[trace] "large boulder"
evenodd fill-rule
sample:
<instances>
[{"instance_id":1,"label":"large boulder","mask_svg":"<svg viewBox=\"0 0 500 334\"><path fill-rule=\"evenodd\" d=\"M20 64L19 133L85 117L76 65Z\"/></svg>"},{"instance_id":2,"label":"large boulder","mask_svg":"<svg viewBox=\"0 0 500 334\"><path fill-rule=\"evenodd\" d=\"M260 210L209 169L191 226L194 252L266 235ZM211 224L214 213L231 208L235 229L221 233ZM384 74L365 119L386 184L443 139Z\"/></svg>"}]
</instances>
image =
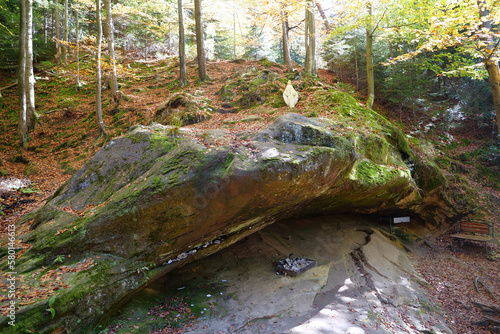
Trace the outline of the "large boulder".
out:
<instances>
[{"instance_id":1,"label":"large boulder","mask_svg":"<svg viewBox=\"0 0 500 334\"><path fill-rule=\"evenodd\" d=\"M31 246L17 262L17 271L29 287L20 291L21 306L16 315L16 332L29 329L44 334L63 327L68 333L76 333L92 327L103 312L153 279L189 262L214 253L278 220L293 216L342 212L379 213L433 214L422 207L427 194L439 194L440 182L425 183L426 189L421 189L413 175L439 174L437 168L414 157L404 136L400 131L375 113L370 112L373 128L385 131L339 133L335 129L337 125L327 119L312 119L296 114L290 114L280 117L266 129L247 140L212 149L202 145L190 131L182 128L178 131L162 125L136 126L127 134L111 141L49 199L44 207L21 222L19 228L30 223L30 232L23 237L23 242ZM44 295L31 299L22 293L38 290L44 290ZM5 327L9 318L3 317Z\"/></svg>"}]
</instances>

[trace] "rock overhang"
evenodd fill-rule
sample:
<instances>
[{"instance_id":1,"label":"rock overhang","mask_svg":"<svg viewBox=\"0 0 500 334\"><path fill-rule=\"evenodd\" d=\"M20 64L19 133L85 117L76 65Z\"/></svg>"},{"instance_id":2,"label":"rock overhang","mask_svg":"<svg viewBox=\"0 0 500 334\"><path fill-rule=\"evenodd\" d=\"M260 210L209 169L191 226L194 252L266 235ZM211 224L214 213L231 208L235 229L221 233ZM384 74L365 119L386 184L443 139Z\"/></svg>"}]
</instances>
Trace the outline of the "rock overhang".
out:
<instances>
[{"instance_id":1,"label":"rock overhang","mask_svg":"<svg viewBox=\"0 0 500 334\"><path fill-rule=\"evenodd\" d=\"M332 130L330 120L309 118L296 114L287 114L251 138L251 148L244 146L221 147L218 151L209 151L193 139L189 132L183 129L179 131L158 125L136 127L124 136L113 140L97 154L34 215L33 229L26 239L32 246L25 256L24 269L28 272L51 263L60 254L70 255L75 261L90 256L102 256L105 266L123 268L119 271L106 273L113 277L110 290L115 292L118 299L155 277L185 263L211 254L278 220L292 216L346 212L370 213L376 211L406 210L418 215L424 192L417 186L403 152L408 149L397 145L393 134L339 134ZM361 146L367 137L376 143L376 150ZM133 282L124 292L117 282L121 280ZM86 322L95 315L95 311L81 313ZM58 320L71 328L66 316ZM64 227L68 229L59 236L53 236ZM148 276L143 273L139 268L148 268ZM423 167L433 170L428 164L420 162Z\"/></svg>"}]
</instances>

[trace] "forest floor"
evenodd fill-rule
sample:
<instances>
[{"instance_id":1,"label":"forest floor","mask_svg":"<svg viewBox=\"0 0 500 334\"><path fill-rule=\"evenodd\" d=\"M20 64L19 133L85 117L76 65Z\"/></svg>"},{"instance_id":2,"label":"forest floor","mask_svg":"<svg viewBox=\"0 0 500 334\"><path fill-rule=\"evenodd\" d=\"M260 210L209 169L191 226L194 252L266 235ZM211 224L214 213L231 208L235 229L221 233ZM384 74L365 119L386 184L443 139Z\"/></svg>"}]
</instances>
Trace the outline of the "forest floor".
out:
<instances>
[{"instance_id":1,"label":"forest floor","mask_svg":"<svg viewBox=\"0 0 500 334\"><path fill-rule=\"evenodd\" d=\"M77 92L73 67L39 67L36 89L36 103L40 121L31 135L32 139L24 150L18 147L17 130L17 99L15 86L1 91L4 100L0 102L0 234L5 235L8 225L16 222L24 215L38 208L91 157L112 138L120 135L136 124L149 124L173 94L181 90L176 81L177 73L173 60L155 60L146 62L133 61L122 63L120 79L121 91L131 99L115 105L107 90L103 94L104 121L107 126L107 136L99 138L95 123L95 101L93 84L85 84ZM441 303L444 314L458 333L490 333L487 329L471 324L486 317L472 302L500 306L500 273L498 244L489 251L482 245L467 243L453 252L450 246L453 229L445 228L439 233L434 232L413 254L417 269L428 282L427 291ZM461 127L446 129L451 136L444 136L439 124L448 121L436 111L432 117L427 113L394 112L377 105L375 110L402 126L404 131L433 143L436 156L441 157L450 173L459 173L482 192L487 201L484 206L490 208L487 218L496 224L496 231L500 231L500 178L497 163L488 160L488 149L492 144L491 128L480 126L472 120ZM196 64L188 64L189 87L182 89L195 99L201 98L207 99L214 110L211 119L186 127L202 138L206 130L223 128L227 131L237 133L254 133L266 126L276 118L291 111L309 116L328 117L330 110L312 110L308 107L313 91L301 88L309 78L303 75L293 82L300 95L300 102L291 110L285 106L274 106L271 113L265 101L251 101L263 104L257 108L241 109L223 100L221 90L228 82L256 73L273 73L280 77L286 76L285 69L280 65L263 60L239 62L222 61L208 63L209 81L200 85L196 79ZM363 100L350 86L337 82L335 75L327 70L318 70L319 78L322 84L346 91ZM14 82L14 73L3 73L0 77L0 89ZM83 81L92 82L92 77L84 77L92 70L83 68ZM16 182L22 182L22 188L14 187ZM278 87L284 89L285 83L277 82ZM475 285L477 276L483 284ZM233 136L229 136L227 140L240 140ZM432 129L428 132L428 124L433 124ZM241 94L232 98L237 101Z\"/></svg>"}]
</instances>

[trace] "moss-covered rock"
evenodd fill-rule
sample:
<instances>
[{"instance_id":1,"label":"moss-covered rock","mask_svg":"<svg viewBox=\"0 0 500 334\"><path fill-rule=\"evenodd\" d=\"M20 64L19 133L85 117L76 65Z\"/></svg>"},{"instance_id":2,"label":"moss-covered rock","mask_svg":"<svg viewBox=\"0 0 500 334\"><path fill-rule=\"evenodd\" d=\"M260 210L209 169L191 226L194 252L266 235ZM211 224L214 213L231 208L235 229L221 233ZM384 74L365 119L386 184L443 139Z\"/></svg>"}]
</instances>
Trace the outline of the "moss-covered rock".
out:
<instances>
[{"instance_id":1,"label":"moss-covered rock","mask_svg":"<svg viewBox=\"0 0 500 334\"><path fill-rule=\"evenodd\" d=\"M216 109L212 106L211 106L208 99L194 96L185 92L179 92L172 95L156 112L155 121L161 124L168 125L175 125L180 126L198 123L211 118L211 113Z\"/></svg>"},{"instance_id":2,"label":"moss-covered rock","mask_svg":"<svg viewBox=\"0 0 500 334\"><path fill-rule=\"evenodd\" d=\"M22 240L32 246L19 260L17 267L30 285L37 286L42 271L62 269L54 264L63 259L71 259L74 266L92 258L94 262L78 273L61 277L64 288L52 291L51 299L22 306L19 311L18 327L40 333L48 333L61 327L72 333L91 327L99 316L129 294L144 286L146 282L190 261L209 255L280 219L292 216L325 213L358 212L362 213L403 211L417 215L433 214L427 208L432 204L423 197L428 193L436 195L442 181L436 167L414 157L405 138L399 130L379 115L358 105L356 101L341 94L331 93L325 97L333 107L349 106L351 112L344 111L357 128L363 128L368 120L372 131L337 131L337 122L329 119L313 119L295 114L283 115L266 129L250 138L250 143L210 150L187 134L186 130L156 124L148 127L138 126L122 137L113 140L99 152L79 171L34 215L31 230ZM206 141L225 136L220 130L206 135ZM8 318L1 319L4 326Z\"/></svg>"},{"instance_id":3,"label":"moss-covered rock","mask_svg":"<svg viewBox=\"0 0 500 334\"><path fill-rule=\"evenodd\" d=\"M267 103L273 107L280 107L285 105L280 93L285 88L279 79L279 76L274 72L268 69L258 72L250 69L231 80L219 89L218 94L223 102L234 102L233 104L241 109L246 109Z\"/></svg>"}]
</instances>

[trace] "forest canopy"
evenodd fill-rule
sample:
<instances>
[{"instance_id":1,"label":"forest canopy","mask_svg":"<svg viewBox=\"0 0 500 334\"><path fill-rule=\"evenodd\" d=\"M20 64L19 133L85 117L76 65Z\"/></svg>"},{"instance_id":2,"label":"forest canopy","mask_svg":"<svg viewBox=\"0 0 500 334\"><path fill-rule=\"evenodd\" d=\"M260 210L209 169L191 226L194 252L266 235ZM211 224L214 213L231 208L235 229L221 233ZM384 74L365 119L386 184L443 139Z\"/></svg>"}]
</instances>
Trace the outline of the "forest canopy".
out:
<instances>
[{"instance_id":1,"label":"forest canopy","mask_svg":"<svg viewBox=\"0 0 500 334\"><path fill-rule=\"evenodd\" d=\"M266 59L284 64L290 72L304 65L306 72L314 75L316 68L327 68L335 73L339 80L354 85L366 98L367 107L372 107L374 102L382 103L406 113L421 108L422 101L442 100L459 101L461 110L484 123L500 127L500 73L498 67L500 35L500 7L497 0L431 1L343 1L224 0L182 1L165 0L139 1L134 0L104 1L78 0L26 0L16 1L0 0L0 66L2 70L27 71L23 80L17 79L21 85L34 85L35 79L30 77L32 62L35 72L58 66L68 75L76 77L77 85L99 82L99 86L110 83L114 95L119 89L119 77L128 70L122 65L124 59L142 60L181 57L180 73L186 58L198 61L200 81L205 80L203 60ZM35 104L29 86L20 102L20 122L29 122L18 131L29 131L36 123ZM22 146L29 140L29 136L20 134ZM27 111L23 111L23 101L27 98ZM105 126L97 121L102 134Z\"/></svg>"}]
</instances>

